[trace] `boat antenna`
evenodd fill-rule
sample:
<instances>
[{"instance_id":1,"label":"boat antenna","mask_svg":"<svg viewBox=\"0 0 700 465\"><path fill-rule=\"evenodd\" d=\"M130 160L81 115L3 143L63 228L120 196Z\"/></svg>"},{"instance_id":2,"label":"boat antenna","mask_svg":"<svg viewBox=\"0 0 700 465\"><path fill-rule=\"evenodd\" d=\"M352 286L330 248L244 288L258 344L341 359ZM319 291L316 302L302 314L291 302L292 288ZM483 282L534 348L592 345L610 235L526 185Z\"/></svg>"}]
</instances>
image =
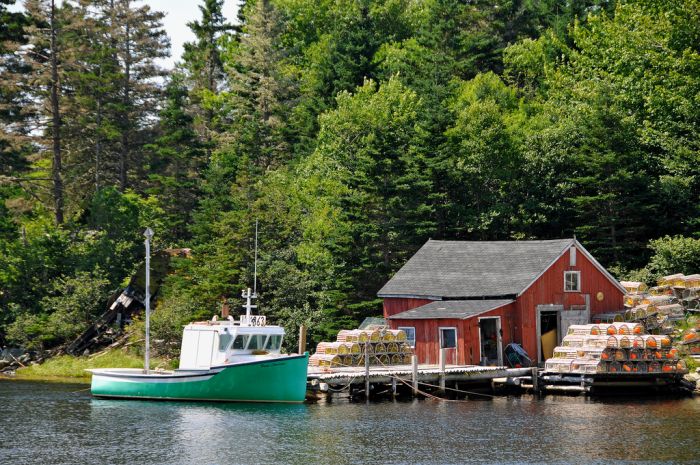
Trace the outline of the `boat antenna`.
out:
<instances>
[{"instance_id":1,"label":"boat antenna","mask_svg":"<svg viewBox=\"0 0 700 465\"><path fill-rule=\"evenodd\" d=\"M254 264L254 287L252 293L250 288L248 288L242 292L242 297L246 300L246 304L243 306L246 310L246 325L250 325L251 315L251 310L257 307L256 305L252 305L251 300L257 298L257 255L258 233L258 221L256 218L255 231L255 241Z\"/></svg>"}]
</instances>

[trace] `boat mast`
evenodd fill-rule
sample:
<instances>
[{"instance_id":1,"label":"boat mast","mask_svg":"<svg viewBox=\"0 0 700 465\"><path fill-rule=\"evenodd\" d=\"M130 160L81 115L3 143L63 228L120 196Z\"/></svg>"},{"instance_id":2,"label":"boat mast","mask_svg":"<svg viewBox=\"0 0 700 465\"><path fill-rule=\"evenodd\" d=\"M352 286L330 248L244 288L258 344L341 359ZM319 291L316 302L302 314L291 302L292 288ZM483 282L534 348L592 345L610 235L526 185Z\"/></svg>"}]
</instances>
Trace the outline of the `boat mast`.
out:
<instances>
[{"instance_id":1,"label":"boat mast","mask_svg":"<svg viewBox=\"0 0 700 465\"><path fill-rule=\"evenodd\" d=\"M147 228L144 233L145 239L146 256L145 269L145 346L144 373L149 374L150 364L150 241L155 233L149 228Z\"/></svg>"},{"instance_id":2,"label":"boat mast","mask_svg":"<svg viewBox=\"0 0 700 465\"><path fill-rule=\"evenodd\" d=\"M252 308L256 308L256 305L252 305L251 300L257 298L257 259L258 237L258 220L256 220L255 227L255 240L254 263L254 287L252 293L250 288L248 288L242 292L242 297L246 299L246 305L243 306L246 310L246 323L250 325L250 320L251 312Z\"/></svg>"}]
</instances>

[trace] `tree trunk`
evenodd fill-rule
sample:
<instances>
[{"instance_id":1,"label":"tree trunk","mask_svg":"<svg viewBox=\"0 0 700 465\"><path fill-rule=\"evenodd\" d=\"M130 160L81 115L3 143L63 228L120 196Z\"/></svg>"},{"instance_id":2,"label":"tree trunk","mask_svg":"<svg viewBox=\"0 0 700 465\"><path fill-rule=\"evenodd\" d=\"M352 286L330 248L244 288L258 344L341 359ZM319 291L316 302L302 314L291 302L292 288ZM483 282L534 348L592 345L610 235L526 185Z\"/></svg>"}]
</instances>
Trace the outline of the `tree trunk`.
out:
<instances>
[{"instance_id":1,"label":"tree trunk","mask_svg":"<svg viewBox=\"0 0 700 465\"><path fill-rule=\"evenodd\" d=\"M50 19L51 37L50 43L51 51L51 75L50 94L52 118L52 125L51 129L52 135L53 157L52 171L53 187L53 192L56 224L62 224L64 220L64 193L62 177L62 167L61 144L60 134L61 124L59 109L59 99L58 88L59 84L57 50L57 31L55 9L55 0L51 0L51 7Z\"/></svg>"},{"instance_id":2,"label":"tree trunk","mask_svg":"<svg viewBox=\"0 0 700 465\"><path fill-rule=\"evenodd\" d=\"M125 67L123 97L123 122L121 142L120 164L119 168L120 190L123 192L127 187L127 166L129 151L129 141L130 123L129 118L130 96L130 67L131 63L130 44L130 26L127 20L126 28L125 47Z\"/></svg>"}]
</instances>

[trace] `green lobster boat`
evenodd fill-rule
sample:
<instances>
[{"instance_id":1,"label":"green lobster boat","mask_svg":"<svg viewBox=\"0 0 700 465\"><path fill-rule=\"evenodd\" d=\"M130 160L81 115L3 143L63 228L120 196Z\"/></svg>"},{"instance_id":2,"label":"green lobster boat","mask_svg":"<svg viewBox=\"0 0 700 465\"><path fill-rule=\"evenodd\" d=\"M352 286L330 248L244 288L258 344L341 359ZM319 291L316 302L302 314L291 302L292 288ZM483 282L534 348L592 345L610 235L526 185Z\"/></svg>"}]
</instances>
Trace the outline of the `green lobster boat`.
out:
<instances>
[{"instance_id":1,"label":"green lobster boat","mask_svg":"<svg viewBox=\"0 0 700 465\"><path fill-rule=\"evenodd\" d=\"M89 370L92 374L91 392L93 396L112 398L255 402L301 402L305 400L308 362L308 353L301 355L286 355L279 352L285 331L281 326L267 325L265 316L250 315L250 299L256 296L249 290L242 295L247 299L247 314L236 321L231 316L226 320L219 321L215 318L210 321L192 323L184 327L179 368L173 371L114 368Z\"/></svg>"}]
</instances>

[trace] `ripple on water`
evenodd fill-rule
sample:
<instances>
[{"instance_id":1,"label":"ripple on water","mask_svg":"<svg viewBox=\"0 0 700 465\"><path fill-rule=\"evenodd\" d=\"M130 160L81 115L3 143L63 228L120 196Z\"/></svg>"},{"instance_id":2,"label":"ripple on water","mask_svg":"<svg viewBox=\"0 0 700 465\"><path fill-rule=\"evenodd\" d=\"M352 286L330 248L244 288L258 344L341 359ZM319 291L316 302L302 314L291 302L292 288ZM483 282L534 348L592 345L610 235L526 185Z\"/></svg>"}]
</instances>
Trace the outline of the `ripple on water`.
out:
<instances>
[{"instance_id":1,"label":"ripple on water","mask_svg":"<svg viewBox=\"0 0 700 465\"><path fill-rule=\"evenodd\" d=\"M422 401L349 404L343 401L318 405L230 404L121 401L91 399L84 386L33 382L0 381L0 398L3 402L0 429L5 439L0 444L0 463L12 464L188 464L422 464L503 463L697 463L700 446L700 399L610 399L601 401L569 397L547 397L541 401L526 396L477 401L443 403Z\"/></svg>"}]
</instances>

